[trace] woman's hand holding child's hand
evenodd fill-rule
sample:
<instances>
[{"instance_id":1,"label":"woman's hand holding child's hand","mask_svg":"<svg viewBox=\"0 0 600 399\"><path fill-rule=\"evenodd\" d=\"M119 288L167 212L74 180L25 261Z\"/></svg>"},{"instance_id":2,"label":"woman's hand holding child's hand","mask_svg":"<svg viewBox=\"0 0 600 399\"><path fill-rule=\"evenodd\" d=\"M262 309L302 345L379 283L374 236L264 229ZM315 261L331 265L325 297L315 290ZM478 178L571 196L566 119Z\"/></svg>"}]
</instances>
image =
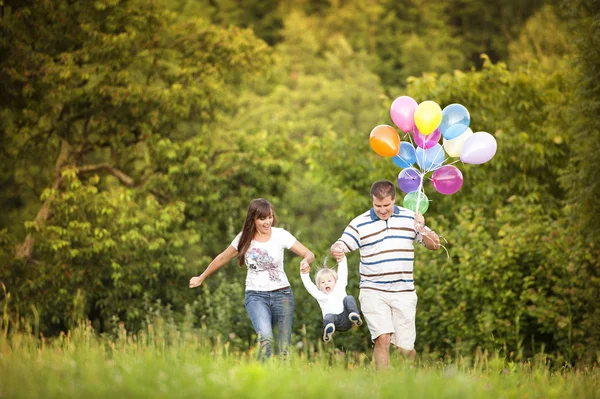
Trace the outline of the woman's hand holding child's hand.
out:
<instances>
[{"instance_id":1,"label":"woman's hand holding child's hand","mask_svg":"<svg viewBox=\"0 0 600 399\"><path fill-rule=\"evenodd\" d=\"M300 269L301 273L305 274L309 273L310 269L310 265L304 258L300 263Z\"/></svg>"}]
</instances>

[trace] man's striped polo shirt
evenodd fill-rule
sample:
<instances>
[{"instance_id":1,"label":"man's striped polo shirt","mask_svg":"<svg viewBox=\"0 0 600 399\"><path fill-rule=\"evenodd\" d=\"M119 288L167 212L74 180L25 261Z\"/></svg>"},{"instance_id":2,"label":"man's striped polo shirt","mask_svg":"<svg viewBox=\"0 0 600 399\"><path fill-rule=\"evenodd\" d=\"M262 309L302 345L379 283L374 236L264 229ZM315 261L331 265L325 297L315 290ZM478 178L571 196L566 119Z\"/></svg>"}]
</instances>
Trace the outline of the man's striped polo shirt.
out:
<instances>
[{"instance_id":1,"label":"man's striped polo shirt","mask_svg":"<svg viewBox=\"0 0 600 399\"><path fill-rule=\"evenodd\" d=\"M415 290L413 276L414 248L413 243L422 241L421 235L414 232L414 212L402 207L394 206L394 212L388 220L381 220L372 209L362 214L351 221L338 241L344 245L346 251L360 250L360 288L365 289L389 292L411 292Z\"/></svg>"}]
</instances>

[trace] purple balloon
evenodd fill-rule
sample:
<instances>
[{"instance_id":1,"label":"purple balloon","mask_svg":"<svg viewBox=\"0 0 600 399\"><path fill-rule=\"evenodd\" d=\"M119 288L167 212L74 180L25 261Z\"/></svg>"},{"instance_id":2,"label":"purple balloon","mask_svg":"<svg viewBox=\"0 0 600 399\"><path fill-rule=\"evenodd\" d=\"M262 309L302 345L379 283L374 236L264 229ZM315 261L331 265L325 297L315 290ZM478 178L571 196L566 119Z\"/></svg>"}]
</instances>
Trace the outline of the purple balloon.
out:
<instances>
[{"instance_id":1,"label":"purple balloon","mask_svg":"<svg viewBox=\"0 0 600 399\"><path fill-rule=\"evenodd\" d=\"M412 97L406 96L402 96L395 99L392 104L390 108L390 115L392 120L401 130L405 132L409 132L415 127L414 116L415 111L418 105L416 101Z\"/></svg>"},{"instance_id":2,"label":"purple balloon","mask_svg":"<svg viewBox=\"0 0 600 399\"><path fill-rule=\"evenodd\" d=\"M412 168L406 168L399 173L397 180L398 187L404 192L407 193L418 190L421 185L422 177L420 173L416 169Z\"/></svg>"},{"instance_id":3,"label":"purple balloon","mask_svg":"<svg viewBox=\"0 0 600 399\"><path fill-rule=\"evenodd\" d=\"M495 138L490 134L486 132L477 132L467 139L461 151L460 158L463 163L470 164L481 164L490 160L495 154L497 150L497 144Z\"/></svg>"},{"instance_id":4,"label":"purple balloon","mask_svg":"<svg viewBox=\"0 0 600 399\"><path fill-rule=\"evenodd\" d=\"M435 129L431 134L427 135L423 135L415 125L412 131L412 136L415 143L419 147L425 149L431 148L436 145L439 141L441 137L441 132L439 128Z\"/></svg>"},{"instance_id":5,"label":"purple balloon","mask_svg":"<svg viewBox=\"0 0 600 399\"><path fill-rule=\"evenodd\" d=\"M455 193L462 187L463 183L463 175L459 169L452 165L445 165L436 170L432 175L432 184L435 189L442 194L446 195L450 195Z\"/></svg>"}]
</instances>

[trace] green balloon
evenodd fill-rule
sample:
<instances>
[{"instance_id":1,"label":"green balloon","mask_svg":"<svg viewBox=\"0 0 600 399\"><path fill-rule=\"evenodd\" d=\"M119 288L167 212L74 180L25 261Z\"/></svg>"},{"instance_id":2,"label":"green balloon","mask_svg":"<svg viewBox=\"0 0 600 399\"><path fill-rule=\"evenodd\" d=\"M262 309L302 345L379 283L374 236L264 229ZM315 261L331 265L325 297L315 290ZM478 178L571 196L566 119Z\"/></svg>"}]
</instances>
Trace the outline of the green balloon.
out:
<instances>
[{"instance_id":1,"label":"green balloon","mask_svg":"<svg viewBox=\"0 0 600 399\"><path fill-rule=\"evenodd\" d=\"M414 191L405 195L403 202L403 207L413 211L413 212L417 212L417 202L418 204L418 210L421 214L425 214L428 209L429 205L429 201L427 197L423 192L419 191Z\"/></svg>"}]
</instances>

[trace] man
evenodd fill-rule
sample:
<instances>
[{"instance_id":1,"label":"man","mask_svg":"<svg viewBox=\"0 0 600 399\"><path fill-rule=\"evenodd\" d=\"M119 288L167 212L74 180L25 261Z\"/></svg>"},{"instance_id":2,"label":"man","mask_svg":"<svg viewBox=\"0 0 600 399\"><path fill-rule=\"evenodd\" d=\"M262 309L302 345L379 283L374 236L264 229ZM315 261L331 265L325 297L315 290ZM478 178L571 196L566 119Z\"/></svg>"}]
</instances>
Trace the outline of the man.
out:
<instances>
[{"instance_id":1,"label":"man","mask_svg":"<svg viewBox=\"0 0 600 399\"><path fill-rule=\"evenodd\" d=\"M392 343L405 355L411 359L415 357L414 342L416 337L415 320L417 299L413 277L414 249L413 245L416 240L430 250L438 250L440 246L438 235L424 225L423 215L395 205L396 194L394 185L390 181L382 180L374 183L370 192L373 204L373 208L352 220L340 238L330 247L331 255L340 261L346 252L360 249L360 289L359 302L375 345L374 350L375 365L379 370L389 367L389 347Z\"/></svg>"}]
</instances>

